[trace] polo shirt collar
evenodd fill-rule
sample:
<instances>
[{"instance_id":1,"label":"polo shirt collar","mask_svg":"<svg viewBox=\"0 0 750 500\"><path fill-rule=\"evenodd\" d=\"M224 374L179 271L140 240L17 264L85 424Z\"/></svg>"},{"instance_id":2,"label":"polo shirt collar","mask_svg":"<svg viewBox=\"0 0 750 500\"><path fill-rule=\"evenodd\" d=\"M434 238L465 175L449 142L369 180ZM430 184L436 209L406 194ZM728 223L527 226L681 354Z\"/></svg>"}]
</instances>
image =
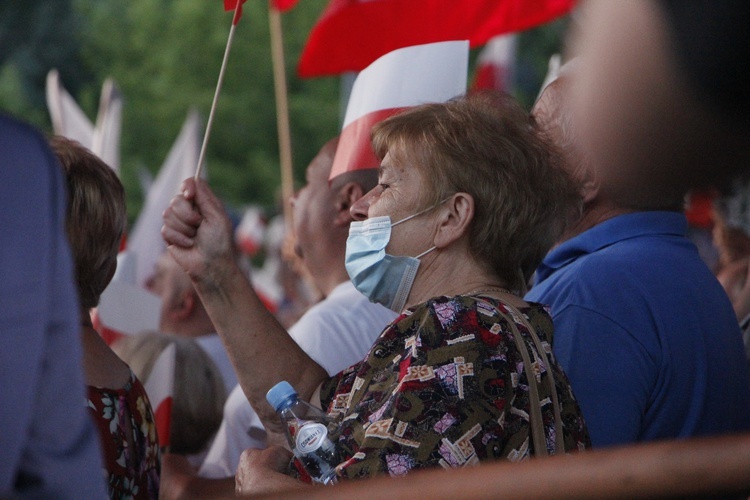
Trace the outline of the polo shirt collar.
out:
<instances>
[{"instance_id":1,"label":"polo shirt collar","mask_svg":"<svg viewBox=\"0 0 750 500\"><path fill-rule=\"evenodd\" d=\"M656 235L663 235L686 236L688 227L687 219L683 213L664 211L647 211L626 214L613 217L562 243L549 252L537 270L535 280L537 284L545 280L557 270L566 266L580 257L595 252L620 241L643 236Z\"/></svg>"}]
</instances>

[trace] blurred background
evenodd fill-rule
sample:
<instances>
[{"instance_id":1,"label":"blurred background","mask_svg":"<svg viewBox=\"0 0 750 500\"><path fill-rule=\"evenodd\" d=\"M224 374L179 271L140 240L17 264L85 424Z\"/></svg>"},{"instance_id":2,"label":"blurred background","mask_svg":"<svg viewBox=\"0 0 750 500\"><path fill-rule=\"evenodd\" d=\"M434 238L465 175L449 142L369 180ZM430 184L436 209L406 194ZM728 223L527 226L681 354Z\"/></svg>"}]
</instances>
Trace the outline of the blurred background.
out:
<instances>
[{"instance_id":1,"label":"blurred background","mask_svg":"<svg viewBox=\"0 0 750 500\"><path fill-rule=\"evenodd\" d=\"M102 82L112 77L123 95L123 106L119 172L126 189L130 224L135 220L143 203L143 174L156 175L192 107L198 111L205 127L232 18L217 0L0 0L0 109L51 133L52 129L45 99L45 83L48 71L58 69L62 83L92 122L96 119ZM280 173L267 1L251 0L244 3L244 14L237 28L207 153L206 167L210 183L232 211L249 204L260 206L268 218L279 212ZM324 142L340 130L352 75L298 79L295 68L309 32L328 0L301 0L294 8L282 14L294 175L298 185L304 177L305 167ZM561 52L570 18L565 17L517 35L513 70L509 76L508 89L529 109L545 76L550 55ZM472 51L469 81L473 80L479 48Z\"/></svg>"}]
</instances>

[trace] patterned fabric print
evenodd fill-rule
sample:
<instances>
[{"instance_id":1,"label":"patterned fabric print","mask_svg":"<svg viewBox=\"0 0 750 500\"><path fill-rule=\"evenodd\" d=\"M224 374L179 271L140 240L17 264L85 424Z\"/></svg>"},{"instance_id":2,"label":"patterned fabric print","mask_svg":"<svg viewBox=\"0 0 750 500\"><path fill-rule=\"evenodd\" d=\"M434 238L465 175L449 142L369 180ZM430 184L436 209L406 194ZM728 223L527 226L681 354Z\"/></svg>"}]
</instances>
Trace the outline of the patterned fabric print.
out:
<instances>
[{"instance_id":1,"label":"patterned fabric print","mask_svg":"<svg viewBox=\"0 0 750 500\"><path fill-rule=\"evenodd\" d=\"M158 497L160 473L160 462L159 449L152 409L144 388L135 375L131 372L131 381L122 389L112 389L89 386L87 405L91 411L99 431L104 457L105 472L110 499L145 499ZM133 450L128 445L128 433L132 434Z\"/></svg>"},{"instance_id":2,"label":"patterned fabric print","mask_svg":"<svg viewBox=\"0 0 750 500\"><path fill-rule=\"evenodd\" d=\"M364 361L328 380L321 391L322 403L328 405L329 413L342 419L337 443L343 453L339 473L344 478L370 477L381 474L402 475L413 469L428 467L461 467L493 459L523 460L534 454L529 425L529 390L521 355L512 337L511 321L522 335L538 380L543 420L549 454L555 453L554 412L546 379L549 372L553 373L562 416L565 450L571 452L590 447L588 433L566 377L554 360L547 339L551 339L552 320L542 306L534 304L522 311L537 331L552 366L548 367L543 364L520 318L515 318L495 299L456 296L435 298L408 311L397 319L381 334Z\"/></svg>"}]
</instances>

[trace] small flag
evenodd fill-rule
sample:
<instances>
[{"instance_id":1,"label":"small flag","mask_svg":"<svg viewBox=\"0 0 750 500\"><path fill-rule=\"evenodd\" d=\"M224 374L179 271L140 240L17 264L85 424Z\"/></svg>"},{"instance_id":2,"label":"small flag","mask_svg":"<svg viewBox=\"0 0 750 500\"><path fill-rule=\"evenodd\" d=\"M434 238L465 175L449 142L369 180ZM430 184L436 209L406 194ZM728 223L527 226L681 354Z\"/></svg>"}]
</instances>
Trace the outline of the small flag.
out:
<instances>
[{"instance_id":1,"label":"small flag","mask_svg":"<svg viewBox=\"0 0 750 500\"><path fill-rule=\"evenodd\" d=\"M515 63L516 41L516 35L510 34L494 37L487 43L478 56L476 64L475 77L472 86L472 90L491 89L510 93Z\"/></svg>"},{"instance_id":2,"label":"small flag","mask_svg":"<svg viewBox=\"0 0 750 500\"><path fill-rule=\"evenodd\" d=\"M246 0L224 0L224 11L231 11L235 12L232 23L234 26L238 23L242 15L242 4L244 4Z\"/></svg>"},{"instance_id":3,"label":"small flag","mask_svg":"<svg viewBox=\"0 0 750 500\"><path fill-rule=\"evenodd\" d=\"M281 12L289 10L295 6L298 0L271 0L271 4L273 8Z\"/></svg>"},{"instance_id":4,"label":"small flag","mask_svg":"<svg viewBox=\"0 0 750 500\"><path fill-rule=\"evenodd\" d=\"M176 347L173 342L163 350L154 363L152 369L144 386L154 412L157 432L160 447L165 448L170 445L171 416L174 391L174 381L176 354Z\"/></svg>"},{"instance_id":5,"label":"small flag","mask_svg":"<svg viewBox=\"0 0 750 500\"><path fill-rule=\"evenodd\" d=\"M258 254L262 248L265 236L266 222L263 216L263 212L261 208L257 206L250 206L246 208L239 224L235 230L235 241L244 254L252 257Z\"/></svg>"},{"instance_id":6,"label":"small flag","mask_svg":"<svg viewBox=\"0 0 750 500\"><path fill-rule=\"evenodd\" d=\"M429 102L443 102L466 92L467 81L469 41L463 40L434 43L403 48L387 54L374 62L357 76L347 108L343 127L330 176L331 179L347 171L378 167L379 163L370 145L370 133L372 126L406 108Z\"/></svg>"}]
</instances>

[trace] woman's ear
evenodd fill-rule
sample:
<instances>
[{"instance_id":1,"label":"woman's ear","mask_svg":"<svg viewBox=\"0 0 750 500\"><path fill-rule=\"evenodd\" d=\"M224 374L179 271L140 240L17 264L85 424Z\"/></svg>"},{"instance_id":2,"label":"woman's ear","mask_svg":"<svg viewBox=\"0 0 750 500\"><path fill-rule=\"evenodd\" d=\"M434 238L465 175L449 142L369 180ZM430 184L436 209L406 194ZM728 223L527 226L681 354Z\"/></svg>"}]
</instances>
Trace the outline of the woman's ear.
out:
<instances>
[{"instance_id":1,"label":"woman's ear","mask_svg":"<svg viewBox=\"0 0 750 500\"><path fill-rule=\"evenodd\" d=\"M472 196L466 193L460 192L453 195L446 201L442 205L442 209L439 214L434 244L438 248L444 248L463 237L468 232L470 224L474 216L474 201Z\"/></svg>"},{"instance_id":2,"label":"woman's ear","mask_svg":"<svg viewBox=\"0 0 750 500\"><path fill-rule=\"evenodd\" d=\"M365 193L360 185L355 182L348 182L337 189L335 196L335 205L336 215L334 219L334 224L338 226L348 226L353 221L350 209L354 203L364 196Z\"/></svg>"}]
</instances>

